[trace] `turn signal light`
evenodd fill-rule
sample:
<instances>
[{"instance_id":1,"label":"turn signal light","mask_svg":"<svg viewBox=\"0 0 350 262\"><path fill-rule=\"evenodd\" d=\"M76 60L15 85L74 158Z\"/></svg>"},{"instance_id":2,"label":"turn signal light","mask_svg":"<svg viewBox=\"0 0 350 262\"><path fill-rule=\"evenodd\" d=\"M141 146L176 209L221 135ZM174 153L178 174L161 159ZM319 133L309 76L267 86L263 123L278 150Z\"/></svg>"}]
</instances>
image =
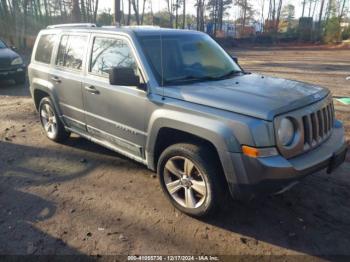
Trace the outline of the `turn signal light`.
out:
<instances>
[{"instance_id":1,"label":"turn signal light","mask_svg":"<svg viewBox=\"0 0 350 262\"><path fill-rule=\"evenodd\" d=\"M242 150L243 154L249 157L255 158L262 157L267 157L274 156L278 155L277 149L272 147L268 148L256 148L244 145L243 147L242 145Z\"/></svg>"}]
</instances>

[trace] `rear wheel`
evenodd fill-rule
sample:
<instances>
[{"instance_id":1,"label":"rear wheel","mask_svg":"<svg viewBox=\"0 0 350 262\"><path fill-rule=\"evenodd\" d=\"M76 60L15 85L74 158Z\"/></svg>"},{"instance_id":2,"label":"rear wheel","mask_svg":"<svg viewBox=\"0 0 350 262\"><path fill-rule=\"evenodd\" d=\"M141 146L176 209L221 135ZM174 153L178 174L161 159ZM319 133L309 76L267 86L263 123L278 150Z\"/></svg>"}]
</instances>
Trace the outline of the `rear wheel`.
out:
<instances>
[{"instance_id":1,"label":"rear wheel","mask_svg":"<svg viewBox=\"0 0 350 262\"><path fill-rule=\"evenodd\" d=\"M160 156L158 164L158 173L161 186L164 192L174 206L181 211L192 216L201 217L212 214L219 206L223 201L224 195L222 192L226 190L222 176L221 169L214 159L213 152L209 149L203 146L199 146L192 144L176 144L167 148Z\"/></svg>"},{"instance_id":2,"label":"rear wheel","mask_svg":"<svg viewBox=\"0 0 350 262\"><path fill-rule=\"evenodd\" d=\"M51 101L49 97L44 97L41 101L39 105L39 112L41 123L48 138L56 142L62 142L66 140L70 135L70 133L65 130L64 126L59 118Z\"/></svg>"}]
</instances>

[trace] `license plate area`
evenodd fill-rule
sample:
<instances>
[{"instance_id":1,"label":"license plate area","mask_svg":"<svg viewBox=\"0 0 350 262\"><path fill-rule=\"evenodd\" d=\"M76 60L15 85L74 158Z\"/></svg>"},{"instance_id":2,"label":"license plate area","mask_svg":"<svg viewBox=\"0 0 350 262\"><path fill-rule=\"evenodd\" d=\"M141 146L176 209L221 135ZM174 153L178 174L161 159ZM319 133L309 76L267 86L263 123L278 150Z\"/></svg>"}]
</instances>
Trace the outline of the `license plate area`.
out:
<instances>
[{"instance_id":1,"label":"license plate area","mask_svg":"<svg viewBox=\"0 0 350 262\"><path fill-rule=\"evenodd\" d=\"M347 147L346 147L341 150L341 151L334 154L330 160L329 165L327 171L328 175L329 174L331 173L345 161L347 153Z\"/></svg>"}]
</instances>

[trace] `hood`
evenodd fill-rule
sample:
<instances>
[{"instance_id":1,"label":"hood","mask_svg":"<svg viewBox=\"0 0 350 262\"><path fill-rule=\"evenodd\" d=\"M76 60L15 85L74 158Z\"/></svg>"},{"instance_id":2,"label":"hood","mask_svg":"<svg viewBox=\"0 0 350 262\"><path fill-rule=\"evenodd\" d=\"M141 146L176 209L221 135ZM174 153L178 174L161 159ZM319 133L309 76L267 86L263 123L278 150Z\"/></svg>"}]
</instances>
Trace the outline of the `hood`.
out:
<instances>
[{"instance_id":1,"label":"hood","mask_svg":"<svg viewBox=\"0 0 350 262\"><path fill-rule=\"evenodd\" d=\"M2 48L4 49L0 49L0 59L4 59L8 60L11 59L11 60L20 56L15 52L9 48Z\"/></svg>"},{"instance_id":2,"label":"hood","mask_svg":"<svg viewBox=\"0 0 350 262\"><path fill-rule=\"evenodd\" d=\"M210 81L186 85L164 87L164 95L169 97L229 111L246 115L261 119L272 121L275 116L284 113L300 108L320 100L329 94L328 89L296 81L258 75L256 74L249 74L245 75L239 76L230 79L218 81Z\"/></svg>"}]
</instances>

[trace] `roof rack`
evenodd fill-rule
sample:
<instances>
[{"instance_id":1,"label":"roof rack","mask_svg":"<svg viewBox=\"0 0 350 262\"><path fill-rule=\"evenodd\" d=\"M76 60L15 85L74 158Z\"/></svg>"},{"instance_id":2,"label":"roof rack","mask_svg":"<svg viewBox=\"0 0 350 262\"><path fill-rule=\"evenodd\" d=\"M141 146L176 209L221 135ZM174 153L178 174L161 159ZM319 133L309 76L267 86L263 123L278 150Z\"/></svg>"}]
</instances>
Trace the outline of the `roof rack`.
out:
<instances>
[{"instance_id":1,"label":"roof rack","mask_svg":"<svg viewBox=\"0 0 350 262\"><path fill-rule=\"evenodd\" d=\"M96 24L90 23L72 23L70 24L60 24L47 26L47 29L64 28L92 28L97 27Z\"/></svg>"},{"instance_id":2,"label":"roof rack","mask_svg":"<svg viewBox=\"0 0 350 262\"><path fill-rule=\"evenodd\" d=\"M122 26L122 28L132 28L130 29L134 28L147 29L156 29L160 28L160 26L148 25L130 25L128 26Z\"/></svg>"}]
</instances>

